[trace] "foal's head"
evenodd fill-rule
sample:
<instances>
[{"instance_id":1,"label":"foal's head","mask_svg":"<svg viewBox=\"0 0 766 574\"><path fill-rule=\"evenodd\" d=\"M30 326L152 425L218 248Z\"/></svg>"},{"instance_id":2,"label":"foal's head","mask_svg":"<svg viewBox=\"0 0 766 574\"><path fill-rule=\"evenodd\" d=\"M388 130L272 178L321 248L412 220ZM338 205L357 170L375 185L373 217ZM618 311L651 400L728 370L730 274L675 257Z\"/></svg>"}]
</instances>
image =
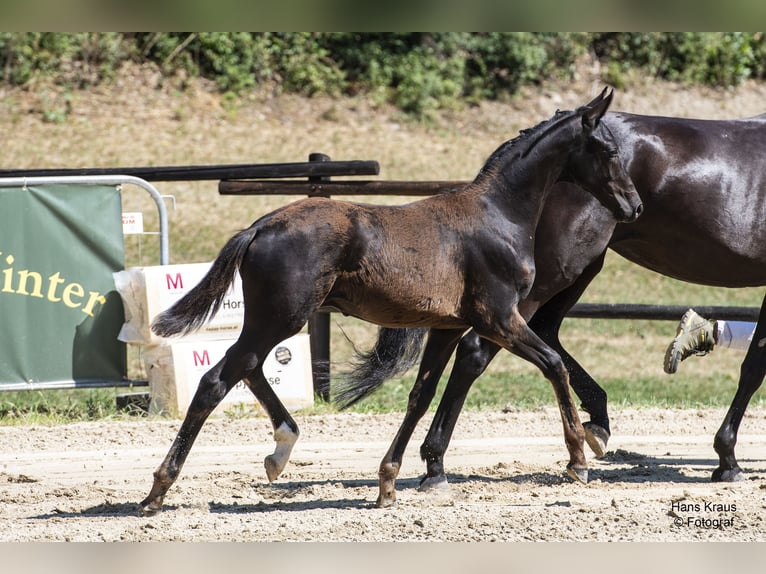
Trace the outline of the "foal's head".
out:
<instances>
[{"instance_id":1,"label":"foal's head","mask_svg":"<svg viewBox=\"0 0 766 574\"><path fill-rule=\"evenodd\" d=\"M598 199L620 221L634 221L642 211L641 201L620 157L615 139L603 123L602 118L611 103L613 95L605 89L599 96L587 104L573 111L559 111L551 118L532 128L522 131L519 136L506 142L495 150L477 176L476 182L489 181L499 185L544 189L557 181L565 181L579 185Z\"/></svg>"},{"instance_id":2,"label":"foal's head","mask_svg":"<svg viewBox=\"0 0 766 574\"><path fill-rule=\"evenodd\" d=\"M628 222L633 221L641 214L643 207L639 196L624 166L615 138L602 118L611 103L614 91L606 94L606 88L597 98L574 112L582 117L582 134L581 145L570 155L560 179L574 183L588 191L610 210L617 220Z\"/></svg>"}]
</instances>

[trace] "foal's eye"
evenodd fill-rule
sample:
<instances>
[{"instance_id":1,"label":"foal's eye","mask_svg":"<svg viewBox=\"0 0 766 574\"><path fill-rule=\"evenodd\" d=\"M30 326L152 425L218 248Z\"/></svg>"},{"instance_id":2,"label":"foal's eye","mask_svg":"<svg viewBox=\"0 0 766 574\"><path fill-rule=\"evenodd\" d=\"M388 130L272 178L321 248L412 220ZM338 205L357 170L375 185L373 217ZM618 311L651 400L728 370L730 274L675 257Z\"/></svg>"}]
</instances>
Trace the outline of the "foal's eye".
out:
<instances>
[{"instance_id":1,"label":"foal's eye","mask_svg":"<svg viewBox=\"0 0 766 574\"><path fill-rule=\"evenodd\" d=\"M617 150L615 149L611 149L609 150L608 151L608 157L611 159L617 158L618 156L619 155Z\"/></svg>"}]
</instances>

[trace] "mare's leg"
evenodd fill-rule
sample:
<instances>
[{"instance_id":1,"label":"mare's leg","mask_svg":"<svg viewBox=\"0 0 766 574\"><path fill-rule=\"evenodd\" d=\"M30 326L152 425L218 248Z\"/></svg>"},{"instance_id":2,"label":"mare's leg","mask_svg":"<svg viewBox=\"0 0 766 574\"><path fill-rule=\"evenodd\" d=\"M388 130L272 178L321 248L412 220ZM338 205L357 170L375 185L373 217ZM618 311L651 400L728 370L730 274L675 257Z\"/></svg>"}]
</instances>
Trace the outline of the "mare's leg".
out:
<instances>
[{"instance_id":1,"label":"mare's leg","mask_svg":"<svg viewBox=\"0 0 766 574\"><path fill-rule=\"evenodd\" d=\"M253 353L249 352L247 339L242 336L226 353L225 357L202 377L180 429L166 457L154 473L153 485L149 494L140 504L140 511L146 515L153 515L161 510L165 494L175 481L201 428L208 417L233 386L258 364L258 359Z\"/></svg>"},{"instance_id":2,"label":"mare's leg","mask_svg":"<svg viewBox=\"0 0 766 574\"><path fill-rule=\"evenodd\" d=\"M713 473L711 480L728 482L742 480L741 470L737 462L734 450L736 444L738 430L748 404L752 396L762 383L766 372L766 296L761 307L758 323L749 348L741 367L740 378L735 396L721 426L716 434L714 441L714 448L719 456L719 465Z\"/></svg>"},{"instance_id":3,"label":"mare's leg","mask_svg":"<svg viewBox=\"0 0 766 574\"><path fill-rule=\"evenodd\" d=\"M426 462L427 469L426 475L421 484L421 490L445 486L447 481L444 469L443 459L467 394L473 383L484 371L501 347L490 341L479 337L474 331L470 331L460 341L456 355L455 362L446 387L427 435L420 449L421 458Z\"/></svg>"},{"instance_id":4,"label":"mare's leg","mask_svg":"<svg viewBox=\"0 0 766 574\"><path fill-rule=\"evenodd\" d=\"M376 504L379 508L393 505L396 501L395 484L406 447L418 422L425 413L433 398L441 375L464 330L446 330L430 329L429 335L415 384L410 392L405 417L379 467L379 494Z\"/></svg>"}]
</instances>

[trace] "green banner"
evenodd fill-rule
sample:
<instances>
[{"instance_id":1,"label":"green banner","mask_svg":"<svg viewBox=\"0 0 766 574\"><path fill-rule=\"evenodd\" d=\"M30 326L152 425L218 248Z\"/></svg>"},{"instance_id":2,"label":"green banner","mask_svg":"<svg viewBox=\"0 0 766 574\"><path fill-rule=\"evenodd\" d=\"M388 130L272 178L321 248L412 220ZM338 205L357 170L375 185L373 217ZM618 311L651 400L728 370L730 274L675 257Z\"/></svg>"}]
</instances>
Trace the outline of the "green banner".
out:
<instances>
[{"instance_id":1,"label":"green banner","mask_svg":"<svg viewBox=\"0 0 766 574\"><path fill-rule=\"evenodd\" d=\"M126 346L116 339L124 319L122 302L115 289L112 273L124 267L124 246L121 222L121 193L115 186L56 185L42 187L0 188L0 342L0 391L3 384L20 383L119 381L127 375Z\"/></svg>"}]
</instances>

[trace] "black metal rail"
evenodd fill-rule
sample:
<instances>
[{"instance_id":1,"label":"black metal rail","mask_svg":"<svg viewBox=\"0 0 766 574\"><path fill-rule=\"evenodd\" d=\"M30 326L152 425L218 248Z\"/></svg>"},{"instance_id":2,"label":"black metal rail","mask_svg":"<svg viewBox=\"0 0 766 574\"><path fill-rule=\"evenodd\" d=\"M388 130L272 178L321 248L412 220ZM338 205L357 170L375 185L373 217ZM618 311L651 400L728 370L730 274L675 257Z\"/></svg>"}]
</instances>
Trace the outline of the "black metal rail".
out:
<instances>
[{"instance_id":1,"label":"black metal rail","mask_svg":"<svg viewBox=\"0 0 766 574\"><path fill-rule=\"evenodd\" d=\"M671 305L635 304L621 304L577 303L566 316L576 318L667 320L677 322L690 306ZM757 322L760 310L758 307L691 305L697 313L706 318L736 321L746 321Z\"/></svg>"}]
</instances>

